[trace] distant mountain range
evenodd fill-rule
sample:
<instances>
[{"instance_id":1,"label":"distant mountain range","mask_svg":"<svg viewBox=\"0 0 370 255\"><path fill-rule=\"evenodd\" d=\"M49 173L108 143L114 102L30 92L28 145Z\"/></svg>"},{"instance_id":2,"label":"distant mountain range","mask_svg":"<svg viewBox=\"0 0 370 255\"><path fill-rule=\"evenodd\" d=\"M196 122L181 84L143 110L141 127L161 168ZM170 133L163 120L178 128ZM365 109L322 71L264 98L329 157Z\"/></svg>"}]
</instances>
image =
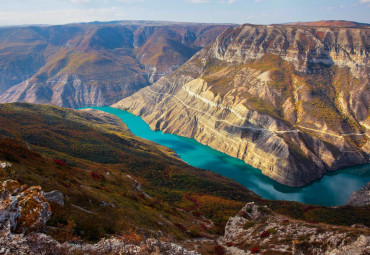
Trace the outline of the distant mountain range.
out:
<instances>
[{"instance_id":1,"label":"distant mountain range","mask_svg":"<svg viewBox=\"0 0 370 255\"><path fill-rule=\"evenodd\" d=\"M99 22L58 26L44 26L12 27L0 28L0 102L15 102L48 103L66 107L93 106L109 105L127 96L148 85L179 67L204 46L211 42L230 25L136 21L120 21L118 22Z\"/></svg>"},{"instance_id":2,"label":"distant mountain range","mask_svg":"<svg viewBox=\"0 0 370 255\"><path fill-rule=\"evenodd\" d=\"M329 27L335 27L354 28L370 28L370 24L364 23L360 23L351 21L339 20L322 20L324 21L304 22L299 22L285 23L285 25L302 26L310 26Z\"/></svg>"}]
</instances>

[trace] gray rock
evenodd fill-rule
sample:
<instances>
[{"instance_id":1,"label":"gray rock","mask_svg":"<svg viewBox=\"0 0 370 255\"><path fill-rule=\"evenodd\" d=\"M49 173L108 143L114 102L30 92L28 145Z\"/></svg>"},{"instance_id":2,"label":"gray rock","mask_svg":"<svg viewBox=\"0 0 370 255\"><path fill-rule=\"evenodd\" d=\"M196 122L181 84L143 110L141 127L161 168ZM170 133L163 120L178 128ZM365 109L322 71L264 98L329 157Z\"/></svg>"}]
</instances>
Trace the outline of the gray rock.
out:
<instances>
[{"instance_id":1,"label":"gray rock","mask_svg":"<svg viewBox=\"0 0 370 255\"><path fill-rule=\"evenodd\" d=\"M46 192L45 191L44 196L48 202L51 202L56 203L62 206L64 206L64 198L63 194L59 191L55 190L56 191Z\"/></svg>"},{"instance_id":2,"label":"gray rock","mask_svg":"<svg viewBox=\"0 0 370 255\"><path fill-rule=\"evenodd\" d=\"M353 193L347 203L347 205L356 206L365 206L370 205L370 182L368 182L364 187L357 191L353 192Z\"/></svg>"}]
</instances>

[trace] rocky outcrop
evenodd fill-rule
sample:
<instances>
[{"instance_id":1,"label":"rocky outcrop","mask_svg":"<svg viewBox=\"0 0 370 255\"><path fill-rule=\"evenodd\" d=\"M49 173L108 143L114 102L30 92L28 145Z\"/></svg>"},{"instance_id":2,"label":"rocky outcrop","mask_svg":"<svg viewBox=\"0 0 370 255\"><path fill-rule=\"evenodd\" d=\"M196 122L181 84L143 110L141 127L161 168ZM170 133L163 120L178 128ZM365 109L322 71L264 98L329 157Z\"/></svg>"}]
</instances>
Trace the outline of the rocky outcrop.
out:
<instances>
[{"instance_id":1,"label":"rocky outcrop","mask_svg":"<svg viewBox=\"0 0 370 255\"><path fill-rule=\"evenodd\" d=\"M15 232L24 233L43 230L45 224L51 215L50 205L46 200L43 192L40 186L34 186L27 188L26 186L22 186L16 181L12 180L8 180L0 183L0 225L3 226L9 224L11 231Z\"/></svg>"},{"instance_id":2,"label":"rocky outcrop","mask_svg":"<svg viewBox=\"0 0 370 255\"><path fill-rule=\"evenodd\" d=\"M0 28L0 103L13 102L46 103L66 107L100 106L109 105L132 94L142 88L149 85L164 75L172 72L186 61L199 50L217 37L221 33L230 25L196 24L157 22L133 22L127 21L104 24L76 24L60 26L32 27L16 27Z\"/></svg>"},{"instance_id":3,"label":"rocky outcrop","mask_svg":"<svg viewBox=\"0 0 370 255\"><path fill-rule=\"evenodd\" d=\"M11 167L12 165L12 163L5 161L0 161L0 168L4 169L8 167Z\"/></svg>"},{"instance_id":4,"label":"rocky outcrop","mask_svg":"<svg viewBox=\"0 0 370 255\"><path fill-rule=\"evenodd\" d=\"M349 199L350 200L346 203L349 205L354 206L366 206L370 205L370 182L368 182L364 187L357 191L353 192L353 193Z\"/></svg>"},{"instance_id":5,"label":"rocky outcrop","mask_svg":"<svg viewBox=\"0 0 370 255\"><path fill-rule=\"evenodd\" d=\"M63 194L59 191L58 191L54 190L56 191L45 192L44 195L45 199L50 203L56 203L62 206L64 206L64 198Z\"/></svg>"},{"instance_id":6,"label":"rocky outcrop","mask_svg":"<svg viewBox=\"0 0 370 255\"><path fill-rule=\"evenodd\" d=\"M369 140L370 132L369 105L370 99L368 74L370 65L368 47L369 29L280 26L263 26L243 25L233 29L228 29L217 38L215 42L198 53L173 73L161 79L156 83L113 105L113 107L124 109L141 116L154 129L193 138L206 145L240 159L261 170L266 175L281 183L292 186L301 186L320 178L327 172L352 165L369 163L370 144Z\"/></svg>"},{"instance_id":7,"label":"rocky outcrop","mask_svg":"<svg viewBox=\"0 0 370 255\"><path fill-rule=\"evenodd\" d=\"M37 255L41 253L47 255L80 254L110 254L114 255L123 254L133 255L156 254L187 255L198 255L199 253L193 251L189 251L174 243L160 241L156 239L148 239L138 244L133 244L119 238L103 239L95 244L89 244L59 243L51 237L44 234L36 233L25 235L15 234L10 231L9 228L0 229L0 254L8 255L13 254L21 255L26 254Z\"/></svg>"},{"instance_id":8,"label":"rocky outcrop","mask_svg":"<svg viewBox=\"0 0 370 255\"><path fill-rule=\"evenodd\" d=\"M359 229L343 228L319 224L291 220L283 216L274 214L266 206L262 207L252 203L247 203L235 217L231 217L226 225L224 236L220 239L220 243L224 245L227 250L234 250L239 251L239 254L257 253L257 251L266 254L281 252L287 254L368 254L370 251L370 237L368 229Z\"/></svg>"},{"instance_id":9,"label":"rocky outcrop","mask_svg":"<svg viewBox=\"0 0 370 255\"><path fill-rule=\"evenodd\" d=\"M176 243L166 242L151 238L144 239L133 233L129 237L118 237L102 239L96 244L78 243L78 244L70 242L60 243L49 236L37 232L43 230L46 223L49 219L51 215L51 210L46 198L51 202L63 203L63 195L57 191L45 193L46 199L40 186L33 186L28 188L19 184L19 182L12 180L8 180L0 183L0 254L78 254L150 254L157 253L161 254L186 255L195 255L200 254L194 251L188 251Z\"/></svg>"}]
</instances>

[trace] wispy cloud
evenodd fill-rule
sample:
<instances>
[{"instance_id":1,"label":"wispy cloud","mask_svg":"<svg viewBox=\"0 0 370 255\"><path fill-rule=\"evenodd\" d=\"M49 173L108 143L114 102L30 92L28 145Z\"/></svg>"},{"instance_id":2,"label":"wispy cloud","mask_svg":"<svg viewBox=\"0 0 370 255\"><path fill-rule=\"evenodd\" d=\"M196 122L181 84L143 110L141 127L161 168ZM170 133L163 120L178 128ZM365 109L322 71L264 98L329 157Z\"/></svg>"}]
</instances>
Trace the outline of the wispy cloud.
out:
<instances>
[{"instance_id":1,"label":"wispy cloud","mask_svg":"<svg viewBox=\"0 0 370 255\"><path fill-rule=\"evenodd\" d=\"M143 0L117 0L118 2L128 4L141 3L145 1Z\"/></svg>"},{"instance_id":2,"label":"wispy cloud","mask_svg":"<svg viewBox=\"0 0 370 255\"><path fill-rule=\"evenodd\" d=\"M214 3L219 3L223 4L227 3L228 4L232 4L238 2L247 1L245 0L187 0L185 1L197 4ZM262 0L254 0L255 3L264 1Z\"/></svg>"},{"instance_id":3,"label":"wispy cloud","mask_svg":"<svg viewBox=\"0 0 370 255\"><path fill-rule=\"evenodd\" d=\"M92 1L90 0L69 0L69 2L76 3L88 3Z\"/></svg>"},{"instance_id":4,"label":"wispy cloud","mask_svg":"<svg viewBox=\"0 0 370 255\"><path fill-rule=\"evenodd\" d=\"M5 25L12 25L35 24L62 24L80 22L100 21L104 21L119 20L126 19L131 11L132 12L131 8L122 9L118 7L111 7L113 8L83 9L61 9L57 10L37 11L20 11L0 12L0 24Z\"/></svg>"},{"instance_id":5,"label":"wispy cloud","mask_svg":"<svg viewBox=\"0 0 370 255\"><path fill-rule=\"evenodd\" d=\"M360 2L358 3L362 4L366 4L368 8L369 6L370 8L370 0L360 0Z\"/></svg>"},{"instance_id":6,"label":"wispy cloud","mask_svg":"<svg viewBox=\"0 0 370 255\"><path fill-rule=\"evenodd\" d=\"M187 1L192 3L199 4L209 3L211 1L207 0L187 0Z\"/></svg>"}]
</instances>

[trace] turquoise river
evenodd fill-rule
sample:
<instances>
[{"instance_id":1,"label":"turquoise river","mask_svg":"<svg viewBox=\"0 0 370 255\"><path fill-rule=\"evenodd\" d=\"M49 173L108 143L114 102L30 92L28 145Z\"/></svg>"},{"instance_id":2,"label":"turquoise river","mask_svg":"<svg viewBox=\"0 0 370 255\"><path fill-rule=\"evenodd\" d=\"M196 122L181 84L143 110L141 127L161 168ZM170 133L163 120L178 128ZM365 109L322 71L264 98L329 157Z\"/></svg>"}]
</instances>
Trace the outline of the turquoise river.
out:
<instances>
[{"instance_id":1,"label":"turquoise river","mask_svg":"<svg viewBox=\"0 0 370 255\"><path fill-rule=\"evenodd\" d=\"M133 134L173 149L179 155L182 160L195 167L207 169L234 180L264 198L278 200L288 200L297 201L309 204L332 206L342 205L346 203L352 192L359 189L370 181L370 165L366 165L351 167L327 174L321 179L310 184L310 185L298 188L285 186L263 175L260 170L246 164L241 160L232 157L212 149L199 143L193 139L186 138L171 134L165 134L159 131L152 131L147 124L139 117L128 112L108 107L91 107L91 108L113 114L120 118L126 124Z\"/></svg>"}]
</instances>

